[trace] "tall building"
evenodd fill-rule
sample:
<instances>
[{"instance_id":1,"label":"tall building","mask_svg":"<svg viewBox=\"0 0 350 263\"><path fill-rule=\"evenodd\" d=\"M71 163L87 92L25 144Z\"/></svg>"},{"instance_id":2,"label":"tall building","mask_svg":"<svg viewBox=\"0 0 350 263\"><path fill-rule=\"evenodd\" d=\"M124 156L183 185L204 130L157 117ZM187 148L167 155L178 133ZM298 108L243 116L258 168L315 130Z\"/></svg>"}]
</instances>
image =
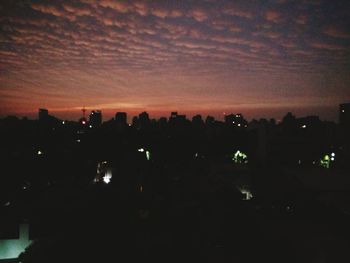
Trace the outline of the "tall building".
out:
<instances>
[{"instance_id":1,"label":"tall building","mask_svg":"<svg viewBox=\"0 0 350 263\"><path fill-rule=\"evenodd\" d=\"M99 110L95 110L97 111L92 111L90 114L89 118L89 122L92 127L99 127L102 123L102 112Z\"/></svg>"},{"instance_id":2,"label":"tall building","mask_svg":"<svg viewBox=\"0 0 350 263\"><path fill-rule=\"evenodd\" d=\"M127 124L127 113L125 112L117 112L115 116L115 120L118 124L125 125Z\"/></svg>"},{"instance_id":3,"label":"tall building","mask_svg":"<svg viewBox=\"0 0 350 263\"><path fill-rule=\"evenodd\" d=\"M139 114L137 121L137 127L143 129L147 128L149 127L151 123L149 118L149 114L147 112L143 112ZM133 124L134 126L134 123Z\"/></svg>"},{"instance_id":4,"label":"tall building","mask_svg":"<svg viewBox=\"0 0 350 263\"><path fill-rule=\"evenodd\" d=\"M49 113L47 109L41 108L40 107L38 114L39 121L43 121L48 119L49 115Z\"/></svg>"},{"instance_id":5,"label":"tall building","mask_svg":"<svg viewBox=\"0 0 350 263\"><path fill-rule=\"evenodd\" d=\"M350 103L343 103L345 104L340 104L339 111L339 124L342 126L350 126Z\"/></svg>"},{"instance_id":6,"label":"tall building","mask_svg":"<svg viewBox=\"0 0 350 263\"><path fill-rule=\"evenodd\" d=\"M196 115L194 116L193 116L192 120L192 124L196 126L199 126L204 125L204 122L201 115Z\"/></svg>"}]
</instances>

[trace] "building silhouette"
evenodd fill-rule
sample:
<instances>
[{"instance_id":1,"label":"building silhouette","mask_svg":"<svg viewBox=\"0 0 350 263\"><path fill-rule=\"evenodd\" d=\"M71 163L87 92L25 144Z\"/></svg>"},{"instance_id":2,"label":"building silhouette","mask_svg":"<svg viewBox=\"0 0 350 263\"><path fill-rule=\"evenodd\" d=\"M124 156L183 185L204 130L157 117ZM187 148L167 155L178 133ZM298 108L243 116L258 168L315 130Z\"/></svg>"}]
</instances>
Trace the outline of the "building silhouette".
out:
<instances>
[{"instance_id":1,"label":"building silhouette","mask_svg":"<svg viewBox=\"0 0 350 263\"><path fill-rule=\"evenodd\" d=\"M49 111L47 109L41 108L40 108L38 113L38 117L39 121L46 121L49 117Z\"/></svg>"},{"instance_id":2,"label":"building silhouette","mask_svg":"<svg viewBox=\"0 0 350 263\"><path fill-rule=\"evenodd\" d=\"M115 115L115 119L116 123L122 125L126 125L127 123L127 113L125 112L117 112Z\"/></svg>"},{"instance_id":3,"label":"building silhouette","mask_svg":"<svg viewBox=\"0 0 350 263\"><path fill-rule=\"evenodd\" d=\"M345 104L340 104L339 109L339 124L342 126L350 126L350 103L343 103Z\"/></svg>"},{"instance_id":4,"label":"building silhouette","mask_svg":"<svg viewBox=\"0 0 350 263\"><path fill-rule=\"evenodd\" d=\"M102 123L102 112L99 110L94 110L96 111L91 111L89 118L89 122L92 127L99 127Z\"/></svg>"}]
</instances>

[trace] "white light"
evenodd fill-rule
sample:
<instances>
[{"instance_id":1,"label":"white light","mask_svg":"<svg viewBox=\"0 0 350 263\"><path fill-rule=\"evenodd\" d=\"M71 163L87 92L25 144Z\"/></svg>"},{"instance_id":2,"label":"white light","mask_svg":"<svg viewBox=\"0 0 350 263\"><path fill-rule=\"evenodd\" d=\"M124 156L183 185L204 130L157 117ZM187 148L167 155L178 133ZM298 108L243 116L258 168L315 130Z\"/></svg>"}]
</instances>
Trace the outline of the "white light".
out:
<instances>
[{"instance_id":1,"label":"white light","mask_svg":"<svg viewBox=\"0 0 350 263\"><path fill-rule=\"evenodd\" d=\"M335 161L335 158L333 157L331 157L331 161Z\"/></svg>"},{"instance_id":2,"label":"white light","mask_svg":"<svg viewBox=\"0 0 350 263\"><path fill-rule=\"evenodd\" d=\"M233 121L233 124L235 124L235 121Z\"/></svg>"},{"instance_id":3,"label":"white light","mask_svg":"<svg viewBox=\"0 0 350 263\"><path fill-rule=\"evenodd\" d=\"M306 129L304 128L308 127L304 124L303 126L302 124L302 128Z\"/></svg>"},{"instance_id":4,"label":"white light","mask_svg":"<svg viewBox=\"0 0 350 263\"><path fill-rule=\"evenodd\" d=\"M244 195L244 199L242 200L251 200L253 197L253 195L250 190L243 188L239 188L240 192Z\"/></svg>"},{"instance_id":5,"label":"white light","mask_svg":"<svg viewBox=\"0 0 350 263\"><path fill-rule=\"evenodd\" d=\"M142 148L138 149L139 152L143 152L146 151Z\"/></svg>"},{"instance_id":6,"label":"white light","mask_svg":"<svg viewBox=\"0 0 350 263\"><path fill-rule=\"evenodd\" d=\"M346 112L344 111L346 110L342 110L342 113Z\"/></svg>"},{"instance_id":7,"label":"white light","mask_svg":"<svg viewBox=\"0 0 350 263\"><path fill-rule=\"evenodd\" d=\"M109 184L111 180L112 176L110 172L107 172L105 176L103 178L104 183Z\"/></svg>"},{"instance_id":8,"label":"white light","mask_svg":"<svg viewBox=\"0 0 350 263\"><path fill-rule=\"evenodd\" d=\"M146 159L149 160L150 160L151 156L150 152L148 151L146 151Z\"/></svg>"},{"instance_id":9,"label":"white light","mask_svg":"<svg viewBox=\"0 0 350 263\"><path fill-rule=\"evenodd\" d=\"M242 126L240 125L242 124L238 124L238 127Z\"/></svg>"},{"instance_id":10,"label":"white light","mask_svg":"<svg viewBox=\"0 0 350 263\"><path fill-rule=\"evenodd\" d=\"M80 143L80 139L77 139L76 142Z\"/></svg>"},{"instance_id":11,"label":"white light","mask_svg":"<svg viewBox=\"0 0 350 263\"><path fill-rule=\"evenodd\" d=\"M332 155L330 156L335 157L335 153L334 152L330 154Z\"/></svg>"},{"instance_id":12,"label":"white light","mask_svg":"<svg viewBox=\"0 0 350 263\"><path fill-rule=\"evenodd\" d=\"M37 155L42 155L42 151L38 150Z\"/></svg>"},{"instance_id":13,"label":"white light","mask_svg":"<svg viewBox=\"0 0 350 263\"><path fill-rule=\"evenodd\" d=\"M92 125L89 125L89 128L92 128Z\"/></svg>"},{"instance_id":14,"label":"white light","mask_svg":"<svg viewBox=\"0 0 350 263\"><path fill-rule=\"evenodd\" d=\"M65 123L65 121L62 121L63 126Z\"/></svg>"},{"instance_id":15,"label":"white light","mask_svg":"<svg viewBox=\"0 0 350 263\"><path fill-rule=\"evenodd\" d=\"M82 123L84 125L87 123L83 120Z\"/></svg>"}]
</instances>

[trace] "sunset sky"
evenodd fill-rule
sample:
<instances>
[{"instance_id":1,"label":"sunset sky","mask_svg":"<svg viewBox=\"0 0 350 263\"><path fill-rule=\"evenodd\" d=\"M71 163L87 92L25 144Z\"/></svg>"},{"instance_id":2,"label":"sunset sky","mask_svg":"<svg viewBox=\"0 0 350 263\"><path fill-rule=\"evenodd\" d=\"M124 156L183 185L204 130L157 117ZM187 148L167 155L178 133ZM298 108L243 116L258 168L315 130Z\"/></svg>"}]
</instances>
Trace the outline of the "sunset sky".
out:
<instances>
[{"instance_id":1,"label":"sunset sky","mask_svg":"<svg viewBox=\"0 0 350 263\"><path fill-rule=\"evenodd\" d=\"M189 116L195 113L210 114L221 119L224 113L239 112L248 118L273 117L279 119L289 110L299 116L318 114L322 119L337 120L338 103L350 102L350 0L308 0L293 1L283 0L202 0L122 1L105 0L19 1L9 0L0 2L0 116L12 115L36 117L38 108L48 108L51 114L61 118L76 119L81 115L81 108L102 110L105 120L113 116L116 111L126 111L130 116L146 110L152 117L169 116L170 111L178 111Z\"/></svg>"}]
</instances>

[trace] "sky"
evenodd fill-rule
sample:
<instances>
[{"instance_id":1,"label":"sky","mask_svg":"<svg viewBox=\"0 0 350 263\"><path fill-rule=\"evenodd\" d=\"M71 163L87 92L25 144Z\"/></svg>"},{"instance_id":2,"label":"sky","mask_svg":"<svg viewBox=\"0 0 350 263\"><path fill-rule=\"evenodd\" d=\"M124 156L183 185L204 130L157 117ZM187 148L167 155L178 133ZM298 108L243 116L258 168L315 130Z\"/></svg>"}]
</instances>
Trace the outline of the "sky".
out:
<instances>
[{"instance_id":1,"label":"sky","mask_svg":"<svg viewBox=\"0 0 350 263\"><path fill-rule=\"evenodd\" d=\"M127 111L130 117L146 110L152 117L167 116L173 111L191 116L197 113L223 118L224 114L241 113L248 118L281 118L290 110L298 116L319 115L321 119L336 120L339 104L350 101L350 1L334 0L199 0L161 0L144 1L102 0L18 1L0 1L0 116L12 115L36 117L38 108L47 108L51 114L64 119L77 119L82 115L81 110L84 106L88 111L96 109L102 110L104 119L110 118L118 111Z\"/></svg>"}]
</instances>

